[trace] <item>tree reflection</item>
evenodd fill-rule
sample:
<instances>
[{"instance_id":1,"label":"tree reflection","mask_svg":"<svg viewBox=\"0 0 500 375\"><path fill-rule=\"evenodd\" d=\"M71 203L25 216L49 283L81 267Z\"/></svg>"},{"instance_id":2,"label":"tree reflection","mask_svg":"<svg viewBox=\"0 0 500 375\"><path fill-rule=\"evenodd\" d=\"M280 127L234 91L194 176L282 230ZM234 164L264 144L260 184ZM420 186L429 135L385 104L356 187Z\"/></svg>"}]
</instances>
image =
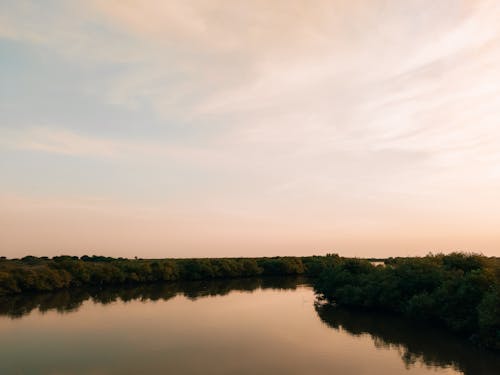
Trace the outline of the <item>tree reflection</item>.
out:
<instances>
[{"instance_id":1,"label":"tree reflection","mask_svg":"<svg viewBox=\"0 0 500 375\"><path fill-rule=\"evenodd\" d=\"M316 303L315 309L320 318L327 326L355 336L369 335L378 349L390 348L398 351L407 367L418 365L437 367L452 367L468 375L497 375L500 368L500 356L496 353L478 349L468 342L436 328L431 328L397 316L390 316L378 313L343 309L326 304ZM146 301L167 301L176 296L183 296L192 300L214 296L224 296L234 291L250 293L259 289L293 290L306 281L304 278L289 277L253 278L181 282L131 286L127 287L122 286L99 288L69 289L55 293L35 294L21 294L0 298L0 314L13 319L22 317L36 310L41 312L54 311L61 313L70 313L76 311L86 301L102 304L108 304L119 301L126 302L135 300Z\"/></svg>"},{"instance_id":2,"label":"tree reflection","mask_svg":"<svg viewBox=\"0 0 500 375\"><path fill-rule=\"evenodd\" d=\"M495 375L499 373L500 365L500 356L496 353L479 349L467 341L456 337L438 328L425 326L404 318L378 313L343 309L328 304L316 303L315 308L320 318L325 324L334 329L344 331L354 336L369 335L377 348L392 348L398 350L404 363L408 367L418 364L435 367L451 367L468 375Z\"/></svg>"},{"instance_id":3,"label":"tree reflection","mask_svg":"<svg viewBox=\"0 0 500 375\"><path fill-rule=\"evenodd\" d=\"M60 313L69 313L77 310L85 301L90 300L96 303L107 304L119 301L127 302L132 300L151 301L168 300L178 295L184 296L192 300L205 297L226 295L233 291L250 292L260 289L285 289L292 290L305 280L300 277L268 277L266 278L249 278L222 280L191 281L153 284L142 284L135 286L108 286L104 288L83 288L63 290L58 292L48 293L20 294L0 297L0 314L12 318L20 318L35 310L43 312L54 310Z\"/></svg>"}]
</instances>

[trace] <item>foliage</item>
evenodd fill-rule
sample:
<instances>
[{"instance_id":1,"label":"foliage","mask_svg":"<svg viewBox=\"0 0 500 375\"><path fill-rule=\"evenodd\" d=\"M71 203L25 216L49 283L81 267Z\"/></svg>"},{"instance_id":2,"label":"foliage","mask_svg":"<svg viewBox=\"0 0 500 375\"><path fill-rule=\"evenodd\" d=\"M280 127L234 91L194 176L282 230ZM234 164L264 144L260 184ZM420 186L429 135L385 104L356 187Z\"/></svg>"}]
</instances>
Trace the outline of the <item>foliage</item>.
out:
<instances>
[{"instance_id":1,"label":"foliage","mask_svg":"<svg viewBox=\"0 0 500 375\"><path fill-rule=\"evenodd\" d=\"M81 257L63 255L51 258L28 256L21 259L1 259L0 264L0 295L28 292L51 291L76 287L147 283L186 280L198 280L232 278L258 276L308 275L318 275L326 268L333 265L339 258L334 256L251 258L155 259L135 259L115 258L100 256L89 256L85 255Z\"/></svg>"},{"instance_id":2,"label":"foliage","mask_svg":"<svg viewBox=\"0 0 500 375\"><path fill-rule=\"evenodd\" d=\"M385 266L375 266L366 260L354 259L343 259L320 276L315 283L315 291L324 298L337 305L379 310L403 314L415 319L438 323L457 333L466 335L476 342L495 349L500 349L500 264L498 258L489 258L473 254L453 253L449 255L431 255L420 258L402 258L390 259Z\"/></svg>"},{"instance_id":3,"label":"foliage","mask_svg":"<svg viewBox=\"0 0 500 375\"><path fill-rule=\"evenodd\" d=\"M342 258L335 254L324 256L294 257L171 259L131 259L96 256L57 256L52 258L28 256L21 259L7 259L0 256L0 295L52 291L81 287L102 287L106 285L130 285L188 280L208 280L263 276L305 275L313 278L316 292L323 298L335 304L402 314L417 320L438 323L455 332L466 335L476 342L488 347L500 350L500 259L471 254L454 253L449 255L432 255L416 258L388 258L381 266L378 258L375 266L370 260Z\"/></svg>"}]
</instances>

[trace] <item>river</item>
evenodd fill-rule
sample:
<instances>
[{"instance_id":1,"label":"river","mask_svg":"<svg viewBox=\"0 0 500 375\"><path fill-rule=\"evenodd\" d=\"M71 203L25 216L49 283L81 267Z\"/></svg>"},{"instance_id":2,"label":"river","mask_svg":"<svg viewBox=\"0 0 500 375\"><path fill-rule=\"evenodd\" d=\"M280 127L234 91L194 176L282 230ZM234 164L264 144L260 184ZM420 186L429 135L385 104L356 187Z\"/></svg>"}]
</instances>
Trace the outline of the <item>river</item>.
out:
<instances>
[{"instance_id":1,"label":"river","mask_svg":"<svg viewBox=\"0 0 500 375\"><path fill-rule=\"evenodd\" d=\"M352 375L435 374L500 374L500 359L497 354L477 349L465 341L440 330L415 324L406 320L378 314L348 311L317 303L313 290L303 279L249 279L183 283L100 289L79 289L55 293L4 297L0 299L0 374L93 374L337 374Z\"/></svg>"}]
</instances>

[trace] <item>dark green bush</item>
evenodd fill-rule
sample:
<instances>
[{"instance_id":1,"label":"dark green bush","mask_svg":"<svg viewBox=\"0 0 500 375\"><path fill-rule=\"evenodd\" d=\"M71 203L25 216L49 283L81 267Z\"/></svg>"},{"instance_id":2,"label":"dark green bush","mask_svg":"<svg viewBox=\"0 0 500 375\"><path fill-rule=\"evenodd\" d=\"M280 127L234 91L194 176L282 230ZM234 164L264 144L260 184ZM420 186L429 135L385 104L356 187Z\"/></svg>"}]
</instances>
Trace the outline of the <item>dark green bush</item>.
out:
<instances>
[{"instance_id":1,"label":"dark green bush","mask_svg":"<svg viewBox=\"0 0 500 375\"><path fill-rule=\"evenodd\" d=\"M420 258L392 258L385 266L375 266L364 260L343 259L321 275L315 283L315 288L317 293L334 304L369 309L381 310L404 314L418 320L426 320L440 324L455 332L465 335L489 347L500 349L500 276L498 259L472 254L455 253L448 255L431 255Z\"/></svg>"}]
</instances>

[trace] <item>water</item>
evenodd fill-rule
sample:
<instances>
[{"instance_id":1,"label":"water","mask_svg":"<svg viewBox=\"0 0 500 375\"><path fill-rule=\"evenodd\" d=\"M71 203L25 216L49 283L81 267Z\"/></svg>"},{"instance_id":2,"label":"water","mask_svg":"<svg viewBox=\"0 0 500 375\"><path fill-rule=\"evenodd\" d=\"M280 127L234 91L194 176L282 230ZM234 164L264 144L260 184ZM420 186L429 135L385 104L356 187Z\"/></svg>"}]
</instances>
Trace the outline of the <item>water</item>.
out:
<instances>
[{"instance_id":1,"label":"water","mask_svg":"<svg viewBox=\"0 0 500 375\"><path fill-rule=\"evenodd\" d=\"M216 282L199 282L98 290L82 290L30 296L19 296L0 299L0 374L294 374L385 374L500 374L500 357L496 354L477 350L466 342L438 330L413 325L407 321L392 317L341 310L316 304L313 290L298 279L248 279Z\"/></svg>"}]
</instances>

